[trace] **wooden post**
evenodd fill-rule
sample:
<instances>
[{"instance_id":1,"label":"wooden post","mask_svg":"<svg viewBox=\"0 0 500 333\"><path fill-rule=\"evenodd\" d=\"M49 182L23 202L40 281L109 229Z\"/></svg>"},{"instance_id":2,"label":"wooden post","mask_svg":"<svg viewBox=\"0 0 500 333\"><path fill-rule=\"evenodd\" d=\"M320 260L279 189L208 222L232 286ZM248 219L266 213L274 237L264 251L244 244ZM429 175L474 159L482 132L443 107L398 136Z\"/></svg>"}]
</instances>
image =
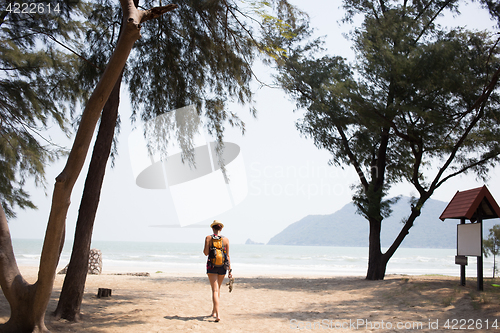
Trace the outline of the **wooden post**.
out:
<instances>
[{"instance_id":1,"label":"wooden post","mask_svg":"<svg viewBox=\"0 0 500 333\"><path fill-rule=\"evenodd\" d=\"M460 284L461 286L465 286L466 284L466 266L464 265L460 265ZM465 218L461 218L460 224L465 224Z\"/></svg>"},{"instance_id":2,"label":"wooden post","mask_svg":"<svg viewBox=\"0 0 500 333\"><path fill-rule=\"evenodd\" d=\"M111 295L111 291L113 290L106 288L100 288L99 287L97 296L98 298L105 297L110 297Z\"/></svg>"},{"instance_id":3,"label":"wooden post","mask_svg":"<svg viewBox=\"0 0 500 333\"><path fill-rule=\"evenodd\" d=\"M477 257L477 290L479 291L483 291L484 289L483 276L483 245L482 247L483 241L483 237L482 216L482 211L479 207L477 211L478 215L478 219L477 223L481 224L480 225L480 237L481 251L481 255Z\"/></svg>"}]
</instances>

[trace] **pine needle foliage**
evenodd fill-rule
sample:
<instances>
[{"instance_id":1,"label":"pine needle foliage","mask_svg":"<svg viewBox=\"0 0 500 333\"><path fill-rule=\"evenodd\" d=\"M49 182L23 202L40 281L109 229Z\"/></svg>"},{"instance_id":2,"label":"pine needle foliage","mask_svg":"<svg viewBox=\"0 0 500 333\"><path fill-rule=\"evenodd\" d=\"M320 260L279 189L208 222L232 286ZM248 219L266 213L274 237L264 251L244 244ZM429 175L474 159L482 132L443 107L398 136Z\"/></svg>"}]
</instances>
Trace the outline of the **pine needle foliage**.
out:
<instances>
[{"instance_id":1,"label":"pine needle foliage","mask_svg":"<svg viewBox=\"0 0 500 333\"><path fill-rule=\"evenodd\" d=\"M194 104L206 129L217 140L219 153L222 149L225 126L235 126L245 133L245 123L228 107L232 103L247 105L252 115L257 115L253 103L252 80L256 78L251 68L260 48L255 27L276 12L288 12L288 17L293 16L294 8L285 0L265 1L256 1L180 0L175 2L179 7L171 13L144 25L141 30L141 37L135 45L124 72L124 78L129 90L129 95L133 109L131 121L147 122L170 111ZM120 10L115 1L99 0L93 2L92 10L85 21L93 27L88 32L86 38L88 44L83 54L90 61L84 65L82 80L89 82L88 78L95 76L104 65L119 34ZM167 137L160 135L164 140L189 140L174 131L170 131ZM157 0L148 0L138 3L142 9L164 4Z\"/></svg>"},{"instance_id":2,"label":"pine needle foliage","mask_svg":"<svg viewBox=\"0 0 500 333\"><path fill-rule=\"evenodd\" d=\"M136 45L135 51L126 76L129 84L134 111L133 118L139 117L143 121L147 121L168 111L190 105L195 105L199 113L204 116L208 132L222 142L224 127L227 123L240 127L244 132L244 125L235 114L227 109L229 101L243 104L252 103L252 93L250 87L252 76L251 66L254 60L255 44L252 39L251 28L242 15L235 1L216 1L182 0L177 2L179 6L173 15L165 16L144 28L141 39Z\"/></svg>"},{"instance_id":3,"label":"pine needle foliage","mask_svg":"<svg viewBox=\"0 0 500 333\"><path fill-rule=\"evenodd\" d=\"M9 218L15 216L14 207L27 208L35 208L23 186L27 178L34 178L36 185L44 185L44 169L47 163L51 162L61 154L61 150L50 142L44 135L44 130L55 125L65 132L67 131L67 110L75 105L83 93L79 84L75 79L78 64L77 57L67 49L72 46L71 41L80 34L80 23L74 19L74 15L81 12L82 8L78 0L38 1L42 12L37 9L35 13L16 11L14 7L7 7L7 3L2 2L0 20L0 201Z\"/></svg>"}]
</instances>

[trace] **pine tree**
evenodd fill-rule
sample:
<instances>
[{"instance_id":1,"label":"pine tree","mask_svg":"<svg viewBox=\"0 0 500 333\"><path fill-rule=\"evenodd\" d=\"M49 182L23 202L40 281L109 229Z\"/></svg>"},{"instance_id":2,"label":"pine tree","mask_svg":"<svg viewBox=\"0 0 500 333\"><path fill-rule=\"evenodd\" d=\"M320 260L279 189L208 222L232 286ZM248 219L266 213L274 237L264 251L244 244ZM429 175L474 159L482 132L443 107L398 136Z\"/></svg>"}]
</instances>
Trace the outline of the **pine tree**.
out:
<instances>
[{"instance_id":1,"label":"pine tree","mask_svg":"<svg viewBox=\"0 0 500 333\"><path fill-rule=\"evenodd\" d=\"M496 257L500 252L500 225L494 225L489 231L489 237L483 241L483 245L484 253L485 257L492 255L494 260L493 265L493 279L495 278L495 274L498 270L496 262Z\"/></svg>"},{"instance_id":2,"label":"pine tree","mask_svg":"<svg viewBox=\"0 0 500 333\"><path fill-rule=\"evenodd\" d=\"M210 132L216 137L222 150L223 129L228 123L244 130L244 124L227 107L228 102L250 103L252 98L250 83L252 79L252 63L258 48L246 17L242 14L237 1L212 1L182 0L176 2L180 7L170 15L162 17L145 25L141 32L142 37L135 45L134 54L129 60L125 75L134 108L134 120L147 121L174 109L194 104L203 116ZM68 320L78 320L83 297L92 232L106 166L107 157L111 150L112 136L118 104L119 85L104 109L79 211L71 258L55 315ZM112 3L103 0L91 11L87 21L92 23L92 29L87 32L89 44L84 56L98 65L87 65L82 72L82 80L91 82L109 53L109 45L106 41L119 34L113 23L121 13ZM172 140L180 142L191 141L189 134L180 136L175 129L164 133ZM148 0L144 6L151 6L155 3Z\"/></svg>"},{"instance_id":3,"label":"pine tree","mask_svg":"<svg viewBox=\"0 0 500 333\"><path fill-rule=\"evenodd\" d=\"M175 5L156 7L149 10L138 10L131 1L121 0L123 12L123 33L118 41L107 66L98 83L86 103L71 150L68 156L66 165L56 179L52 199L52 205L40 260L38 279L33 285L23 279L16 262L13 250L6 216L0 204L0 258L0 284L11 309L11 315L8 322L0 326L1 332L48 332L44 322L44 317L51 294L56 270L64 239L65 222L72 191L77 178L80 173L97 123L103 107L108 98L124 67L135 41L140 38L140 30L143 23L154 19L175 8Z\"/></svg>"},{"instance_id":4,"label":"pine tree","mask_svg":"<svg viewBox=\"0 0 500 333\"><path fill-rule=\"evenodd\" d=\"M316 55L323 53L321 41L307 42L310 33L307 21L291 26L287 35L277 34L271 28L267 43L282 51L270 54L279 71L277 81L295 99L298 107L306 109L305 118L296 125L302 133L314 139L316 146L332 153L332 165L349 165L355 169L359 179L353 199L359 212L369 222L369 260L366 278L371 280L384 279L387 264L412 227L422 208L437 188L452 177L471 172L481 177L487 177L489 169L500 160L500 134L497 85L500 73L499 51L496 38L491 32L473 32L458 28L447 30L434 22L445 11L456 13L458 1L417 2L355 1L345 0L346 21L350 22L354 15L363 15L363 24L354 30L351 36L357 59L354 64L348 64L342 57ZM403 182L411 183L418 194L412 201L412 207L396 239L383 253L380 237L383 219L391 214L391 206L398 198L389 200L385 197L392 185Z\"/></svg>"}]
</instances>

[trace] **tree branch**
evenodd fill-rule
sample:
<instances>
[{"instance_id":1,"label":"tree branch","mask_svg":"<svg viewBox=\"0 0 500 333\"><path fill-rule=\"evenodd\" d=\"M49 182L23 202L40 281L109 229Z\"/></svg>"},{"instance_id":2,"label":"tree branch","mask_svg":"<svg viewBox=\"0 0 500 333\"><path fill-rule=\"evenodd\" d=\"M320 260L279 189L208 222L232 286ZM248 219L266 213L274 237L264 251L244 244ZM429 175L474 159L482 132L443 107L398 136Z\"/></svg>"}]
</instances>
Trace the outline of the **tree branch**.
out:
<instances>
[{"instance_id":1,"label":"tree branch","mask_svg":"<svg viewBox=\"0 0 500 333\"><path fill-rule=\"evenodd\" d=\"M494 74L489 84L485 89L483 93L469 109L468 108L468 113L473 111L475 108L480 108L477 114L471 122L460 138L456 143L453 148L447 160L440 169L436 175L429 189L433 192L433 190L443 183L439 181L445 171L453 161L458 151L461 147L463 143L474 127L477 123L482 117L484 113L484 104L487 100L493 91L500 77L500 67Z\"/></svg>"},{"instance_id":2,"label":"tree branch","mask_svg":"<svg viewBox=\"0 0 500 333\"><path fill-rule=\"evenodd\" d=\"M419 42L418 41L424 34L430 26L442 11L454 0L447 0L443 5L435 14L432 18L422 30L419 35L415 40L415 43ZM430 0L429 5L433 2L431 1ZM425 9L423 12L419 14L419 16L425 11Z\"/></svg>"},{"instance_id":3,"label":"tree branch","mask_svg":"<svg viewBox=\"0 0 500 333\"><path fill-rule=\"evenodd\" d=\"M360 181L363 186L365 190L367 190L369 186L369 184L358 161L349 146L349 141L346 136L345 133L342 128L338 125L336 125L337 130L341 136L341 140L343 144L348 156L351 163L355 169L358 174Z\"/></svg>"},{"instance_id":4,"label":"tree branch","mask_svg":"<svg viewBox=\"0 0 500 333\"><path fill-rule=\"evenodd\" d=\"M422 147L420 144L417 151L417 147L416 149L414 145L411 145L412 152L415 158L415 161L413 165L412 183L420 194L422 196L425 191L425 190L422 186L419 181L419 169L421 165L422 161L423 152Z\"/></svg>"},{"instance_id":5,"label":"tree branch","mask_svg":"<svg viewBox=\"0 0 500 333\"><path fill-rule=\"evenodd\" d=\"M473 168L484 164L490 160L500 155L500 152L496 154L491 156L489 156L464 167L457 171L448 175L441 180L437 183L436 188L440 186L446 181L451 178L463 173L464 173Z\"/></svg>"},{"instance_id":6,"label":"tree branch","mask_svg":"<svg viewBox=\"0 0 500 333\"><path fill-rule=\"evenodd\" d=\"M178 8L178 4L170 4L165 6L159 7L155 7L151 9L140 11L142 12L142 16L140 22L141 23L157 18L168 12Z\"/></svg>"},{"instance_id":7,"label":"tree branch","mask_svg":"<svg viewBox=\"0 0 500 333\"><path fill-rule=\"evenodd\" d=\"M32 30L39 34L42 34L46 36L50 39L57 43L59 45L66 49L95 68L102 72L104 70L103 69L99 67L69 47L63 43L59 41L54 37L51 35L44 32L33 29Z\"/></svg>"},{"instance_id":8,"label":"tree branch","mask_svg":"<svg viewBox=\"0 0 500 333\"><path fill-rule=\"evenodd\" d=\"M387 251L383 255L385 261L388 262L391 257L392 257L403 241L406 236L413 225L415 220L420 214L420 209L428 198L430 196L423 197L421 196L417 204L417 207L412 207L412 212L410 216L394 241Z\"/></svg>"}]
</instances>

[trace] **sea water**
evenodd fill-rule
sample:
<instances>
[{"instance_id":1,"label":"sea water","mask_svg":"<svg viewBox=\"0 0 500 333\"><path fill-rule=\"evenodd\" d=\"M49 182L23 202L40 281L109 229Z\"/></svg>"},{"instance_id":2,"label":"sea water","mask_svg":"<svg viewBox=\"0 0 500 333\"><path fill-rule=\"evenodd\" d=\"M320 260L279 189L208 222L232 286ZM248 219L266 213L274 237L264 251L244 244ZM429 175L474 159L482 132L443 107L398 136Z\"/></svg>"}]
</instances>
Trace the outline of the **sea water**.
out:
<instances>
[{"instance_id":1,"label":"sea water","mask_svg":"<svg viewBox=\"0 0 500 333\"><path fill-rule=\"evenodd\" d=\"M305 246L231 244L230 255L234 274L249 276L286 276L290 275L301 276L365 276L368 263L368 248L355 247ZM164 243L150 242L94 241L91 247L101 250L103 259L103 272L113 273L120 272L124 273L143 272L155 273L160 272L178 275L205 275L206 258L203 253L203 244ZM435 249L399 248L389 262L387 266L386 274L426 275L440 275L459 276L459 266L454 264L456 249ZM42 240L30 240L14 239L13 244L17 261L20 266L38 266L42 245ZM72 242L67 240L60 258L59 269L65 267L70 260ZM476 277L476 257L469 257L469 264L467 268L467 276ZM484 277L492 276L493 258L484 258Z\"/></svg>"}]
</instances>

